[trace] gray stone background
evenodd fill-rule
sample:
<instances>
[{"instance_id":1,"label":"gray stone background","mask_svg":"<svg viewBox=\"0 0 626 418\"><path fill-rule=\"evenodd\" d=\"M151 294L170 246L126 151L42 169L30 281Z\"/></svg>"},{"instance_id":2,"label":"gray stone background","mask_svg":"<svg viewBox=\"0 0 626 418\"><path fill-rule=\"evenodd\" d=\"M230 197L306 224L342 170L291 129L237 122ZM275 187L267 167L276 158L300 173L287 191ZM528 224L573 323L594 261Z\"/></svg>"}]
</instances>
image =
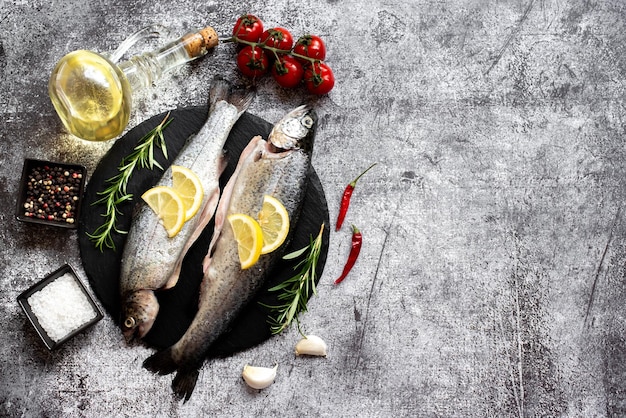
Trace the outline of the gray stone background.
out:
<instances>
[{"instance_id":1,"label":"gray stone background","mask_svg":"<svg viewBox=\"0 0 626 418\"><path fill-rule=\"evenodd\" d=\"M0 1L0 301L0 416L184 416L530 416L609 417L626 415L625 269L626 221L623 208L625 177L626 4L621 0L595 1L555 0L369 0L204 2L39 0L33 1ZM112 142L96 144L78 140L65 133L47 97L47 79L57 59L76 48L108 52L130 33L150 23L164 22L178 35L209 24L227 36L236 18L245 11L255 13L269 26L284 26L297 36L310 32L324 37L338 84L328 97L312 98L303 91L284 92L270 79L261 80L250 112L273 122L301 102L314 103L321 117L313 163L325 188L332 220L336 216L343 186L373 161L380 164L359 182L347 222L357 224L364 234L364 248L352 273L340 287L332 286L350 249L349 227L331 234L328 262L316 295L302 319L304 329L325 339L330 346L327 359L296 358L292 350L299 336L295 328L243 353L204 364L194 396L186 405L172 399L169 377L154 376L140 366L151 350L127 345L109 317L51 354L41 345L15 300L20 292L65 262L73 264L86 284L78 253L76 232L49 230L20 224L13 218L18 178L24 157L83 163L91 171ZM216 73L237 82L234 47L222 44L211 56L183 68L138 96L130 127L168 109L205 103L209 81ZM261 392L248 389L239 377L245 363L279 367L275 385Z\"/></svg>"}]
</instances>

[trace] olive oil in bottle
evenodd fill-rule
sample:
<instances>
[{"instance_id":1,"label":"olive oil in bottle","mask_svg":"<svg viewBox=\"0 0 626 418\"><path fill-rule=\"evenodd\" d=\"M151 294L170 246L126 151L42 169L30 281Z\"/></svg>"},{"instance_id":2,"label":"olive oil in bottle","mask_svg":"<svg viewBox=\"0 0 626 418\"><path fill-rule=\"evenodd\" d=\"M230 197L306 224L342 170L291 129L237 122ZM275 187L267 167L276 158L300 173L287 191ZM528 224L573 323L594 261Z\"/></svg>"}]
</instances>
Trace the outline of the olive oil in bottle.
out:
<instances>
[{"instance_id":1,"label":"olive oil in bottle","mask_svg":"<svg viewBox=\"0 0 626 418\"><path fill-rule=\"evenodd\" d=\"M123 132L128 123L132 106L132 92L141 88L148 87L165 73L185 63L205 55L218 41L216 32L212 28L207 27L198 32L190 33L154 51L133 57L117 65L107 57L92 51L80 50L69 53L57 63L52 73L48 87L50 98L61 120L70 133L80 138L93 141L102 141L114 138Z\"/></svg>"},{"instance_id":2,"label":"olive oil in bottle","mask_svg":"<svg viewBox=\"0 0 626 418\"><path fill-rule=\"evenodd\" d=\"M126 126L129 120L131 108L131 88L126 78L117 66L103 56L87 50L78 50L67 55L54 69L49 86L49 93L54 106L62 121L70 133L85 140L100 141L110 139L118 135Z\"/></svg>"}]
</instances>

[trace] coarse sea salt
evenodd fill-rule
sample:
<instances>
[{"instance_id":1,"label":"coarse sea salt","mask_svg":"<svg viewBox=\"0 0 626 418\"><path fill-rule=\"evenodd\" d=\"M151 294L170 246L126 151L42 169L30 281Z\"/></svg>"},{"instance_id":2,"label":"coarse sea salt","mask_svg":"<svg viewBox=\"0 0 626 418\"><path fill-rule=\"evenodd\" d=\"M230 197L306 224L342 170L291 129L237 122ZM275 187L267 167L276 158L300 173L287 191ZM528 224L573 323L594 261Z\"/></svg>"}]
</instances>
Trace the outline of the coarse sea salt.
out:
<instances>
[{"instance_id":1,"label":"coarse sea salt","mask_svg":"<svg viewBox=\"0 0 626 418\"><path fill-rule=\"evenodd\" d=\"M66 273L31 295L28 299L28 303L41 326L52 340L58 342L76 329L95 318L97 314L74 278L70 273Z\"/></svg>"}]
</instances>

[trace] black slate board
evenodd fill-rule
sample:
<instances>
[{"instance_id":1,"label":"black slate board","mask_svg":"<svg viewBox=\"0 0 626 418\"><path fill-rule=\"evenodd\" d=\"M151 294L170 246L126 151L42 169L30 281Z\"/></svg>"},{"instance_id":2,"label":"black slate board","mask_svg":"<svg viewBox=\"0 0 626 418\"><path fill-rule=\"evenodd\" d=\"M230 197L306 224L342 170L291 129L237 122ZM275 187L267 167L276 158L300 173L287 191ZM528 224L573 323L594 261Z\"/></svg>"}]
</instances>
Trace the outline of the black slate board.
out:
<instances>
[{"instance_id":1,"label":"black slate board","mask_svg":"<svg viewBox=\"0 0 626 418\"><path fill-rule=\"evenodd\" d=\"M165 113L151 118L131 130L116 142L98 164L87 185L83 201L83 208L78 227L78 240L83 266L94 292L106 310L118 325L120 316L119 277L121 256L127 235L114 233L116 250L106 249L102 252L96 248L87 235L95 230L103 221L104 205L94 203L99 199L98 192L105 189L106 180L117 174L117 168L123 158L130 154L141 138L163 120ZM144 337L144 343L155 348L168 347L180 338L193 318L197 309L197 295L202 276L201 261L206 253L213 228L212 220L185 258L178 284L173 289L156 292L161 308L151 331ZM281 260L270 275L268 281L253 301L245 308L226 333L214 344L208 357L226 356L261 343L271 336L267 318L268 310L259 303L277 304L276 292L268 292L269 288L293 276L295 262ZM327 257L329 231L329 217L326 199L319 178L312 167L302 211L286 253L306 246L318 234L321 223L325 224L323 243L318 265L318 280L322 273ZM178 108L170 112L171 123L164 132L167 144L168 160L157 150L154 155L164 169L173 161L189 137L198 132L207 118L208 107ZM228 157L228 165L220 180L222 187L233 172L241 152L253 136L260 135L266 138L273 126L267 121L245 112L232 130L224 148ZM162 175L160 170L138 169L129 182L127 191L135 196L133 201L120 205L121 214L117 228L128 232L132 219L132 213L144 191L156 184Z\"/></svg>"}]
</instances>

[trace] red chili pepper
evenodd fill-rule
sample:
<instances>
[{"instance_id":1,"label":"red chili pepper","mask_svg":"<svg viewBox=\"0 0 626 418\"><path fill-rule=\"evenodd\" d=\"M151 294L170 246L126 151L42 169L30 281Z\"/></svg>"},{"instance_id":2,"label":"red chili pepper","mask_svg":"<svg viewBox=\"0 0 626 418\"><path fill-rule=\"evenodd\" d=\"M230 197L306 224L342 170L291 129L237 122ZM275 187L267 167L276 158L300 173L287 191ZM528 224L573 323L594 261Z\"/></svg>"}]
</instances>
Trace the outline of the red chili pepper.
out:
<instances>
[{"instance_id":1,"label":"red chili pepper","mask_svg":"<svg viewBox=\"0 0 626 418\"><path fill-rule=\"evenodd\" d=\"M334 284L336 285L343 281L350 271L354 265L359 255L362 244L362 235L360 231L352 224L352 231L353 229L352 237L351 250L347 261L345 265L342 273L340 277L335 280Z\"/></svg>"},{"instance_id":2,"label":"red chili pepper","mask_svg":"<svg viewBox=\"0 0 626 418\"><path fill-rule=\"evenodd\" d=\"M368 171L378 163L374 163L364 171L360 174L351 182L347 185L344 191L336 224L336 232L340 229L342 225L349 206L352 194L358 180Z\"/></svg>"}]
</instances>

